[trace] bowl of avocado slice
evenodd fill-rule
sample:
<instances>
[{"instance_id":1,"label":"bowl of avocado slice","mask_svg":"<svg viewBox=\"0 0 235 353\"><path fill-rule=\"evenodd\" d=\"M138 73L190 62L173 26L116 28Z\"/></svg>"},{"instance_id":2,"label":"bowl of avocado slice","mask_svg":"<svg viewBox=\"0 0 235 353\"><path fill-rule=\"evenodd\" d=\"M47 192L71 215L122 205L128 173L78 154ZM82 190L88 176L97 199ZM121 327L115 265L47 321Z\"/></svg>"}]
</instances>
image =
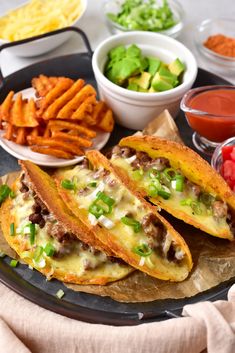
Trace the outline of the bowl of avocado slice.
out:
<instances>
[{"instance_id":1,"label":"bowl of avocado slice","mask_svg":"<svg viewBox=\"0 0 235 353\"><path fill-rule=\"evenodd\" d=\"M100 96L104 99L113 111L117 122L121 125L129 128L138 130L143 128L149 122L165 109L169 110L174 118L178 113L181 99L186 92L190 89L193 84L197 74L197 66L196 61L192 53L181 43L174 39L158 33L145 32L141 31L134 31L125 33L118 34L107 39L98 46L95 51L92 60L93 69L97 83Z\"/></svg>"}]
</instances>

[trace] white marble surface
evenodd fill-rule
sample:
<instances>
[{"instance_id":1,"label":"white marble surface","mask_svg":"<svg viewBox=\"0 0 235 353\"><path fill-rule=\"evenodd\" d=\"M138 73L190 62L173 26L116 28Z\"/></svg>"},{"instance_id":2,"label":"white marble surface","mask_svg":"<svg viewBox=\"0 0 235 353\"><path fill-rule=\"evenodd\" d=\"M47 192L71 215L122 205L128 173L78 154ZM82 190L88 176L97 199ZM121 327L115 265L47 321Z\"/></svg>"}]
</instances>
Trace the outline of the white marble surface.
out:
<instances>
[{"instance_id":1,"label":"white marble surface","mask_svg":"<svg viewBox=\"0 0 235 353\"><path fill-rule=\"evenodd\" d=\"M207 63L198 52L194 44L193 37L195 30L195 26L203 20L207 18L228 17L235 18L235 0L178 0L183 6L185 13L185 26L182 33L178 39L188 47L195 55L199 66L213 72L214 70L208 62ZM4 50L1 56L0 61L1 67L5 76L17 70L34 62L47 58L81 51L85 51L82 43L78 40L76 35L73 35L65 44L51 52L42 56L33 58L22 58L16 57ZM80 23L80 28L85 31L91 43L93 50L104 39L108 37L110 34L105 24L102 11L102 5L103 1L88 0L88 7L86 12ZM19 5L26 0L0 0L0 14L2 14L9 9ZM222 73L222 76L228 79L235 84L235 71L232 72L228 70Z\"/></svg>"}]
</instances>

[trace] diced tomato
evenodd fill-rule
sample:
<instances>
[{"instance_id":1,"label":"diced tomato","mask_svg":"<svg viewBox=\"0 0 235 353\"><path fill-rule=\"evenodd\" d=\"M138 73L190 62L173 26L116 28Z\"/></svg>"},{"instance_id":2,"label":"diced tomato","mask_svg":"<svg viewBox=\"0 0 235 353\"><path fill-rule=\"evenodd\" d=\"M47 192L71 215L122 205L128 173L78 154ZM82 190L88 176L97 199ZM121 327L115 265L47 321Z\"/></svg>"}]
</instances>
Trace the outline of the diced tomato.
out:
<instances>
[{"instance_id":1,"label":"diced tomato","mask_svg":"<svg viewBox=\"0 0 235 353\"><path fill-rule=\"evenodd\" d=\"M230 160L231 158L234 162L235 160L235 147L233 147L233 149L231 153L230 154Z\"/></svg>"},{"instance_id":2,"label":"diced tomato","mask_svg":"<svg viewBox=\"0 0 235 353\"><path fill-rule=\"evenodd\" d=\"M234 151L234 155L235 157L235 150L234 146L224 146L222 149L222 153L223 161L230 160L231 158L231 153L233 153Z\"/></svg>"},{"instance_id":3,"label":"diced tomato","mask_svg":"<svg viewBox=\"0 0 235 353\"><path fill-rule=\"evenodd\" d=\"M226 160L223 165L223 173L224 177L226 180L229 179L233 181L234 180L235 182L235 162L231 160Z\"/></svg>"}]
</instances>

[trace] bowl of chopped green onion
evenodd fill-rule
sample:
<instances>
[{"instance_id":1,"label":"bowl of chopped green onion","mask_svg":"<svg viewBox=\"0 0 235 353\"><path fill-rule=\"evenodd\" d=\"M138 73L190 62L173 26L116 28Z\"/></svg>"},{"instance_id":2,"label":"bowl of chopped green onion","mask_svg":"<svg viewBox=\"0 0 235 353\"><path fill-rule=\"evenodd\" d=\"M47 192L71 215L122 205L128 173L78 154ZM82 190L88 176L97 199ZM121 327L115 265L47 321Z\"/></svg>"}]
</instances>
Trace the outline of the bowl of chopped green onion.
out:
<instances>
[{"instance_id":1,"label":"bowl of chopped green onion","mask_svg":"<svg viewBox=\"0 0 235 353\"><path fill-rule=\"evenodd\" d=\"M156 32L176 38L181 32L183 28L184 11L179 2L175 0L104 0L104 13L107 25L111 33L114 34L131 31L145 31Z\"/></svg>"}]
</instances>

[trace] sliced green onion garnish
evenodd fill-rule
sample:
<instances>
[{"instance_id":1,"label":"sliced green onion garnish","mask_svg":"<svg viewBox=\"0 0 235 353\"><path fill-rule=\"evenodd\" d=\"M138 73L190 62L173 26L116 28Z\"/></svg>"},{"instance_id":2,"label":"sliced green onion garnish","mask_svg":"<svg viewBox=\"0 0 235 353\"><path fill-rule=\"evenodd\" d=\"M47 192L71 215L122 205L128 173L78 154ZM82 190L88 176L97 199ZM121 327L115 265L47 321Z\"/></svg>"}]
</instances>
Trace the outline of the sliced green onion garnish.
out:
<instances>
[{"instance_id":1,"label":"sliced green onion garnish","mask_svg":"<svg viewBox=\"0 0 235 353\"><path fill-rule=\"evenodd\" d=\"M135 181L141 180L141 177L142 179L144 173L143 170L144 169L139 169L134 171L133 170L132 177Z\"/></svg>"},{"instance_id":2,"label":"sliced green onion garnish","mask_svg":"<svg viewBox=\"0 0 235 353\"><path fill-rule=\"evenodd\" d=\"M7 255L5 253L0 251L0 258L3 258Z\"/></svg>"},{"instance_id":3,"label":"sliced green onion garnish","mask_svg":"<svg viewBox=\"0 0 235 353\"><path fill-rule=\"evenodd\" d=\"M200 204L200 202L196 201L192 201L190 206L191 206L192 209L195 214L200 215L202 214L202 210Z\"/></svg>"},{"instance_id":4,"label":"sliced green onion garnish","mask_svg":"<svg viewBox=\"0 0 235 353\"><path fill-rule=\"evenodd\" d=\"M172 179L171 184L172 188L179 192L182 192L184 188L184 176L177 174L173 180Z\"/></svg>"},{"instance_id":5,"label":"sliced green onion garnish","mask_svg":"<svg viewBox=\"0 0 235 353\"><path fill-rule=\"evenodd\" d=\"M164 199L166 200L170 198L171 194L169 189L168 188L163 186L162 189L158 190L158 196L160 196Z\"/></svg>"},{"instance_id":6,"label":"sliced green onion garnish","mask_svg":"<svg viewBox=\"0 0 235 353\"><path fill-rule=\"evenodd\" d=\"M40 261L40 259L43 253L43 247L41 246L37 246L37 248L35 249L33 257L35 261L36 262Z\"/></svg>"},{"instance_id":7,"label":"sliced green onion garnish","mask_svg":"<svg viewBox=\"0 0 235 353\"><path fill-rule=\"evenodd\" d=\"M112 211L112 207L115 202L115 200L107 195L103 192L99 191L96 196L98 196L90 206L89 209L89 213L93 214L97 218L98 218L102 215L106 214L110 214Z\"/></svg>"},{"instance_id":8,"label":"sliced green onion garnish","mask_svg":"<svg viewBox=\"0 0 235 353\"><path fill-rule=\"evenodd\" d=\"M55 248L54 247L51 243L47 243L44 249L44 253L45 252L47 256L51 257L53 256L55 252Z\"/></svg>"},{"instance_id":9,"label":"sliced green onion garnish","mask_svg":"<svg viewBox=\"0 0 235 353\"><path fill-rule=\"evenodd\" d=\"M18 264L18 260L12 259L10 262L10 266L12 267L16 267Z\"/></svg>"},{"instance_id":10,"label":"sliced green onion garnish","mask_svg":"<svg viewBox=\"0 0 235 353\"><path fill-rule=\"evenodd\" d=\"M150 186L149 184L148 190L148 194L149 196L154 197L158 195L158 189L155 185L151 184Z\"/></svg>"},{"instance_id":11,"label":"sliced green onion garnish","mask_svg":"<svg viewBox=\"0 0 235 353\"><path fill-rule=\"evenodd\" d=\"M121 218L122 223L124 223L126 225L133 227L135 233L138 233L139 232L141 228L141 223L136 220L130 217L129 217L126 216Z\"/></svg>"},{"instance_id":12,"label":"sliced green onion garnish","mask_svg":"<svg viewBox=\"0 0 235 353\"><path fill-rule=\"evenodd\" d=\"M73 190L75 189L75 183L69 180L69 179L65 179L61 181L61 186L66 189Z\"/></svg>"},{"instance_id":13,"label":"sliced green onion garnish","mask_svg":"<svg viewBox=\"0 0 235 353\"><path fill-rule=\"evenodd\" d=\"M10 236L14 236L15 234L15 225L16 224L12 223L10 225Z\"/></svg>"},{"instance_id":14,"label":"sliced green onion garnish","mask_svg":"<svg viewBox=\"0 0 235 353\"><path fill-rule=\"evenodd\" d=\"M11 197L9 198L13 198L12 199L16 197L16 196L15 192L11 190L9 196Z\"/></svg>"},{"instance_id":15,"label":"sliced green onion garnish","mask_svg":"<svg viewBox=\"0 0 235 353\"><path fill-rule=\"evenodd\" d=\"M148 176L152 179L160 179L161 173L155 169L153 168L151 168L148 172Z\"/></svg>"},{"instance_id":16,"label":"sliced green onion garnish","mask_svg":"<svg viewBox=\"0 0 235 353\"><path fill-rule=\"evenodd\" d=\"M0 204L8 197L11 192L11 191L10 187L6 184L4 184L0 186Z\"/></svg>"},{"instance_id":17,"label":"sliced green onion garnish","mask_svg":"<svg viewBox=\"0 0 235 353\"><path fill-rule=\"evenodd\" d=\"M90 187L96 187L97 186L97 182L91 182L87 185Z\"/></svg>"},{"instance_id":18,"label":"sliced green onion garnish","mask_svg":"<svg viewBox=\"0 0 235 353\"><path fill-rule=\"evenodd\" d=\"M180 205L185 206L191 206L192 200L191 198L188 198L184 199L180 201Z\"/></svg>"},{"instance_id":19,"label":"sliced green onion garnish","mask_svg":"<svg viewBox=\"0 0 235 353\"><path fill-rule=\"evenodd\" d=\"M61 299L65 294L63 290L61 289L59 289L56 294L57 298Z\"/></svg>"},{"instance_id":20,"label":"sliced green onion garnish","mask_svg":"<svg viewBox=\"0 0 235 353\"><path fill-rule=\"evenodd\" d=\"M153 250L149 248L147 244L142 244L138 246L136 246L133 250L133 252L137 254L142 257L146 257L151 255L152 251Z\"/></svg>"},{"instance_id":21,"label":"sliced green onion garnish","mask_svg":"<svg viewBox=\"0 0 235 353\"><path fill-rule=\"evenodd\" d=\"M215 199L215 197L208 193L201 193L199 196L199 198L200 202L204 203L207 206L211 206L212 203Z\"/></svg>"},{"instance_id":22,"label":"sliced green onion garnish","mask_svg":"<svg viewBox=\"0 0 235 353\"><path fill-rule=\"evenodd\" d=\"M30 223L29 226L30 242L31 245L33 245L35 241L36 228L35 225L36 224Z\"/></svg>"},{"instance_id":23,"label":"sliced green onion garnish","mask_svg":"<svg viewBox=\"0 0 235 353\"><path fill-rule=\"evenodd\" d=\"M89 207L88 211L92 214L98 219L100 216L105 214L105 210L99 205L97 205L94 201Z\"/></svg>"},{"instance_id":24,"label":"sliced green onion garnish","mask_svg":"<svg viewBox=\"0 0 235 353\"><path fill-rule=\"evenodd\" d=\"M165 169L164 169L163 173L164 175L167 179L169 181L173 180L175 178L176 174L175 170L172 168L167 168Z\"/></svg>"}]
</instances>

